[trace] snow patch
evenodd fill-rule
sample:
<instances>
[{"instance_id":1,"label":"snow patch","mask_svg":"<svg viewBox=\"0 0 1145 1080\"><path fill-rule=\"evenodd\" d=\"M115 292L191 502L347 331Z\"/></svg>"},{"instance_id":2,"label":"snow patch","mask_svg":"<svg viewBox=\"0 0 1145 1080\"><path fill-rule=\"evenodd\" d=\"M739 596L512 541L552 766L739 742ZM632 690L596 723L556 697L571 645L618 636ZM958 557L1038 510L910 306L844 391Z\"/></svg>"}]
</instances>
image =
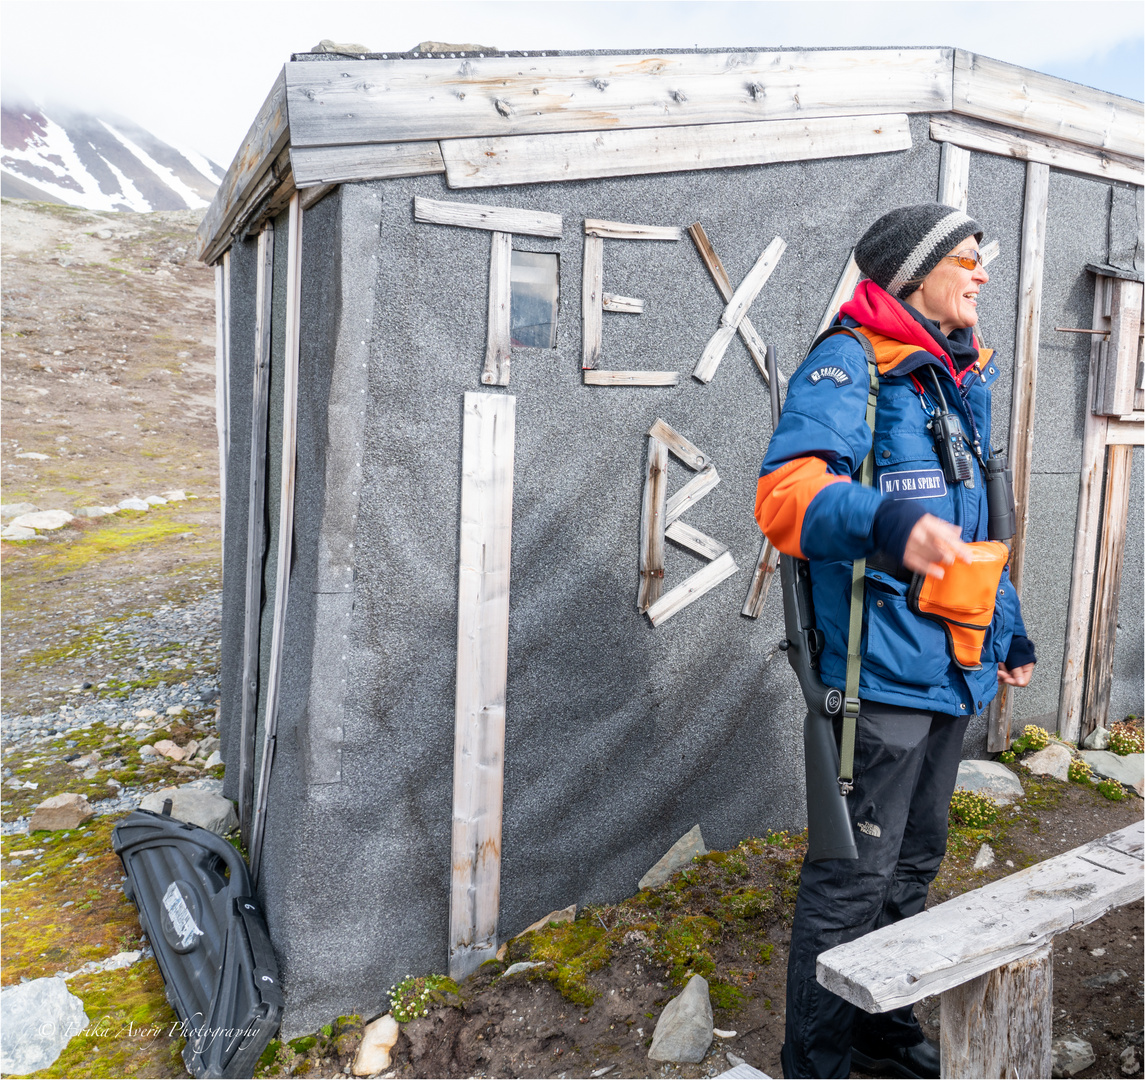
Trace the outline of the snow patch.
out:
<instances>
[{"instance_id":1,"label":"snow patch","mask_svg":"<svg viewBox=\"0 0 1145 1080\"><path fill-rule=\"evenodd\" d=\"M205 208L210 204L190 188L170 169L157 162L141 148L101 118L98 122L114 137L122 143L143 165L157 176L185 202L188 208Z\"/></svg>"}]
</instances>

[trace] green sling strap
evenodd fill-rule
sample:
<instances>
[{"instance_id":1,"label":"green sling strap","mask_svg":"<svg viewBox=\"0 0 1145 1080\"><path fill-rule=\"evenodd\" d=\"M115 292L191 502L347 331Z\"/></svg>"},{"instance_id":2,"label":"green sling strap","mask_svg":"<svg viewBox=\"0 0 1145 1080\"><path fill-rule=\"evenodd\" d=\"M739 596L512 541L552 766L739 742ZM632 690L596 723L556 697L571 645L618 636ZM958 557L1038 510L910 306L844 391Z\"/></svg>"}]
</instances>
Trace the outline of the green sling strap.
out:
<instances>
[{"instance_id":1,"label":"green sling strap","mask_svg":"<svg viewBox=\"0 0 1145 1080\"><path fill-rule=\"evenodd\" d=\"M861 672L861 639L866 559L855 559L853 564L843 721L838 782L842 795L848 795L853 787L854 754L858 715L860 710L859 688ZM873 442L879 381L873 346L862 333L852 332L864 347L868 363L869 381L865 420L871 433L872 445L861 465L860 480L863 487L873 487L874 467L874 449Z\"/></svg>"}]
</instances>

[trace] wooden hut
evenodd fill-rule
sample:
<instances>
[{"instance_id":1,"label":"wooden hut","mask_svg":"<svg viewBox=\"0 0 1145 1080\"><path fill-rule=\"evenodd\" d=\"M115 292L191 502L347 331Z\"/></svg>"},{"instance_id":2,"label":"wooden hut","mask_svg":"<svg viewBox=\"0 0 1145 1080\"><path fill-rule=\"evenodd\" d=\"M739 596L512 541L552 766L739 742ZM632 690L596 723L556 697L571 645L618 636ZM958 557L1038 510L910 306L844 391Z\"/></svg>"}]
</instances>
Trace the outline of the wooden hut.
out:
<instances>
[{"instance_id":1,"label":"wooden hut","mask_svg":"<svg viewBox=\"0 0 1145 1080\"><path fill-rule=\"evenodd\" d=\"M965 208L986 225L992 282L983 294L981 331L1005 370L995 389L995 445L1009 446L1021 514L1012 567L1041 660L1033 684L975 717L966 754L1004 748L1013 725L1036 720L1071 737L1142 704L1142 259L1143 105L952 48L603 53L295 54L282 69L201 226L202 258L217 267L220 450L225 496L222 728L229 794L236 797L288 995L284 1029L296 1034L340 1012L381 1010L390 984L409 973L469 971L535 918L570 903L621 898L675 839L698 822L710 846L803 822L800 692L780 648L784 633L773 559L751 518L755 481L770 429L762 349L772 343L788 373L858 280L850 248L882 211L931 198Z\"/></svg>"}]
</instances>

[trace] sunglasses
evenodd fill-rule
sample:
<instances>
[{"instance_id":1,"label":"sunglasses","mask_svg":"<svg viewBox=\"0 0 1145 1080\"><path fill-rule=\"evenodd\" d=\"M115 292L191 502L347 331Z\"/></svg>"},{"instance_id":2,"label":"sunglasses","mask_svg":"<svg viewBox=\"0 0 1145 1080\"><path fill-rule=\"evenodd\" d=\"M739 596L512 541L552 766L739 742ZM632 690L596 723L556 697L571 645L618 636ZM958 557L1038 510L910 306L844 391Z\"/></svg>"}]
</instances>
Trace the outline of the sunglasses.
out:
<instances>
[{"instance_id":1,"label":"sunglasses","mask_svg":"<svg viewBox=\"0 0 1145 1080\"><path fill-rule=\"evenodd\" d=\"M980 251L974 250L946 256L943 258L950 258L954 260L964 269L971 271L975 270L979 266L983 265Z\"/></svg>"}]
</instances>

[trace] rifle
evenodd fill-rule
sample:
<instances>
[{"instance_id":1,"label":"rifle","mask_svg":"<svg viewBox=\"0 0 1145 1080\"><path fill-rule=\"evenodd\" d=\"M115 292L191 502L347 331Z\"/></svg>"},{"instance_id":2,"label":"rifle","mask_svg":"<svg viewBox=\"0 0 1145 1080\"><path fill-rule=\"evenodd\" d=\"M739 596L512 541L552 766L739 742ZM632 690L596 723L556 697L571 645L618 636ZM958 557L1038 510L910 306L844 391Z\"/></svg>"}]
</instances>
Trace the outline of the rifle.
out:
<instances>
[{"instance_id":1,"label":"rifle","mask_svg":"<svg viewBox=\"0 0 1145 1080\"><path fill-rule=\"evenodd\" d=\"M845 798L839 787L839 751L832 718L842 713L843 695L840 690L824 685L819 674L819 656L823 647L823 636L815 625L809 565L807 561L781 553L779 562L786 635L783 647L800 684L808 709L804 723L804 744L809 845L808 858L814 862L836 859L857 859L857 853ZM773 432L778 428L781 410L775 346L768 345L765 357L770 392Z\"/></svg>"}]
</instances>

